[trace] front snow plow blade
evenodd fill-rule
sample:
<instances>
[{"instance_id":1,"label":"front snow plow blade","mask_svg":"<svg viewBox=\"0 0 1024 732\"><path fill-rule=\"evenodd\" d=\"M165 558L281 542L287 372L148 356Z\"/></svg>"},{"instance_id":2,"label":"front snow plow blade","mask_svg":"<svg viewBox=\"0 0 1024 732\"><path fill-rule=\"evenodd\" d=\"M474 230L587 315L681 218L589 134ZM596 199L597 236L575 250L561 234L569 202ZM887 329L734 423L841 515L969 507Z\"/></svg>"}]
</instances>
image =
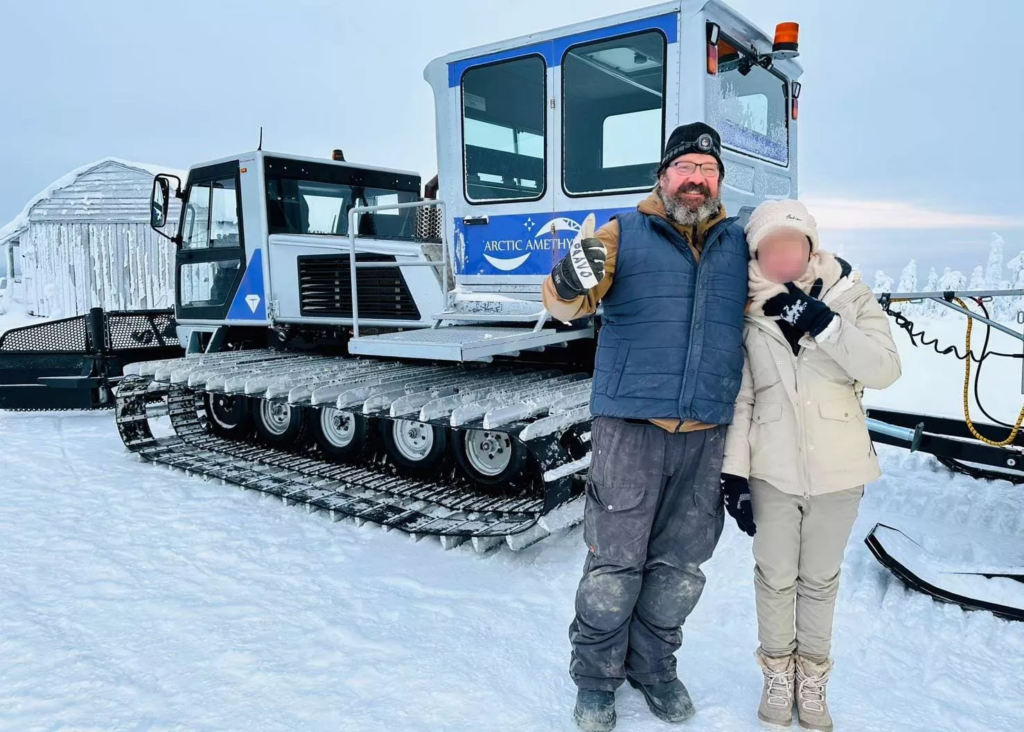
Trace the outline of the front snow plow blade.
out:
<instances>
[{"instance_id":1,"label":"front snow plow blade","mask_svg":"<svg viewBox=\"0 0 1024 732\"><path fill-rule=\"evenodd\" d=\"M112 387L122 375L125 366L139 361L177 356L182 353L175 332L171 310L121 311L106 312L95 307L87 314L13 329L0 336L0 409L17 410L48 410L91 409L114 406Z\"/></svg>"},{"instance_id":2,"label":"front snow plow blade","mask_svg":"<svg viewBox=\"0 0 1024 732\"><path fill-rule=\"evenodd\" d=\"M879 562L910 588L944 602L956 604L967 610L984 610L1007 619L1024 621L1024 560L1017 565L953 561L942 558L928 551L904 532L883 524L877 524L865 539L865 543ZM1017 550L1022 549L1023 542L1017 542ZM1000 554L1008 547L999 546Z\"/></svg>"},{"instance_id":3,"label":"front snow plow blade","mask_svg":"<svg viewBox=\"0 0 1024 732\"><path fill-rule=\"evenodd\" d=\"M590 464L585 445L589 438L589 380L583 375L514 367L504 369L330 358L275 351L230 351L133 365L117 390L116 420L124 444L143 459L257 490L328 514L334 519L349 518L420 537L437 535L446 549L470 540L477 551L486 551L504 543L519 550L579 520L579 501L570 501L582 492L581 472ZM453 466L429 475L411 473L378 450L344 461L332 460L319 443L306 439L292 444L270 444L259 433L227 434L218 428L210 400L246 400L252 412L270 413L276 406L304 413L306 423L316 423L323 411L355 415L382 428L407 419L445 432L453 445L460 436L501 430L519 451L528 451L525 467L514 481L490 486L471 483ZM175 435L155 438L149 420L168 415Z\"/></svg>"}]
</instances>

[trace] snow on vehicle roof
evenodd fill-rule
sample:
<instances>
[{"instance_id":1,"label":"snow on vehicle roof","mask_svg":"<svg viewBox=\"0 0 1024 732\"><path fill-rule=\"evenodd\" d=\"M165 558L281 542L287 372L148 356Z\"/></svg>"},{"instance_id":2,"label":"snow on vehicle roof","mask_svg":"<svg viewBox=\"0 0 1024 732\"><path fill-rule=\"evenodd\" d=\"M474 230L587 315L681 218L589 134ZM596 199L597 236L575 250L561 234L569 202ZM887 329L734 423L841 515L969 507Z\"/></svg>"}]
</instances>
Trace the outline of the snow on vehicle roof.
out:
<instances>
[{"instance_id":1,"label":"snow on vehicle roof","mask_svg":"<svg viewBox=\"0 0 1024 732\"><path fill-rule=\"evenodd\" d=\"M28 227L28 220L31 209L40 202L52 196L54 192L70 186L79 178L94 169L106 163L114 163L146 172L154 176L158 173L166 173L179 176L183 182L187 175L182 171L151 164L131 161L115 157L106 157L72 170L46 187L32 198L25 206L19 215L10 222L0 228L0 245Z\"/></svg>"}]
</instances>

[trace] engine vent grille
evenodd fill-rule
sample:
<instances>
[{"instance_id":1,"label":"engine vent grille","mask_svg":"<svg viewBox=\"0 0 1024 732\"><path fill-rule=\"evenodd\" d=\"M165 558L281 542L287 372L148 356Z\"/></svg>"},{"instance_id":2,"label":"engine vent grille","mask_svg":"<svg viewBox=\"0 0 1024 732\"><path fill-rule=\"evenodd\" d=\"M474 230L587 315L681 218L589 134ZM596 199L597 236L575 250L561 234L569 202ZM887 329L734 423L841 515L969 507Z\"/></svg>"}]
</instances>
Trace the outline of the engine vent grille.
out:
<instances>
[{"instance_id":1,"label":"engine vent grille","mask_svg":"<svg viewBox=\"0 0 1024 732\"><path fill-rule=\"evenodd\" d=\"M352 304L349 255L327 255L323 256L304 256L297 258L301 316L352 318ZM421 315L398 267L382 267L357 269L358 308L360 319L419 320ZM383 255L356 253L357 262L395 262L395 257Z\"/></svg>"}]
</instances>

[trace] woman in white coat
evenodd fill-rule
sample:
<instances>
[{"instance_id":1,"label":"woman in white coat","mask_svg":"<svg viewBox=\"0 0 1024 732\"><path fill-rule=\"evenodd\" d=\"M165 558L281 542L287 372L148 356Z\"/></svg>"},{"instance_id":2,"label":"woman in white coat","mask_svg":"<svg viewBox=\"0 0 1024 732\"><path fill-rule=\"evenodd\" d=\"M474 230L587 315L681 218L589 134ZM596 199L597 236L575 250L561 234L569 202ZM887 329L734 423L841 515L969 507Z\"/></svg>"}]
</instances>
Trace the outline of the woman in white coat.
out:
<instances>
[{"instance_id":1,"label":"woman in white coat","mask_svg":"<svg viewBox=\"0 0 1024 732\"><path fill-rule=\"evenodd\" d=\"M826 700L826 686L832 666L830 658L833 616L843 555L866 483L881 475L861 401L863 388L884 389L900 376L900 363L886 317L871 292L845 262L820 249L815 220L798 200L765 202L754 211L745 229L751 256L749 267L749 304L744 332L745 367L733 423L727 433L722 481L726 505L742 530L753 536L756 600L760 645L756 655L766 677L758 717L766 722L788 727L792 722L794 704L802 727L827 731L833 728Z\"/></svg>"}]
</instances>

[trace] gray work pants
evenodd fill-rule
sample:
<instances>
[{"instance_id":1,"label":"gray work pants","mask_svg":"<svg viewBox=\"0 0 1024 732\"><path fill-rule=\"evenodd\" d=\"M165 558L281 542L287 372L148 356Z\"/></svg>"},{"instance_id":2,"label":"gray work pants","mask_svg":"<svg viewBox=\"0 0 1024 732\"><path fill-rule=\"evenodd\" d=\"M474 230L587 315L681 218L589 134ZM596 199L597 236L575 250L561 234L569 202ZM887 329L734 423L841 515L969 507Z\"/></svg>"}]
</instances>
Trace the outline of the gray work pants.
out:
<instances>
[{"instance_id":1,"label":"gray work pants","mask_svg":"<svg viewBox=\"0 0 1024 732\"><path fill-rule=\"evenodd\" d=\"M569 632L573 645L570 675L580 689L615 690L627 675L646 685L676 678L676 653L682 642L681 626L701 596L706 579L699 566L710 558L723 530L724 518L720 482L726 427L673 434L651 424L640 424L599 416L592 423L592 463L586 490L584 537L589 549L576 597L576 615Z\"/></svg>"}]
</instances>

